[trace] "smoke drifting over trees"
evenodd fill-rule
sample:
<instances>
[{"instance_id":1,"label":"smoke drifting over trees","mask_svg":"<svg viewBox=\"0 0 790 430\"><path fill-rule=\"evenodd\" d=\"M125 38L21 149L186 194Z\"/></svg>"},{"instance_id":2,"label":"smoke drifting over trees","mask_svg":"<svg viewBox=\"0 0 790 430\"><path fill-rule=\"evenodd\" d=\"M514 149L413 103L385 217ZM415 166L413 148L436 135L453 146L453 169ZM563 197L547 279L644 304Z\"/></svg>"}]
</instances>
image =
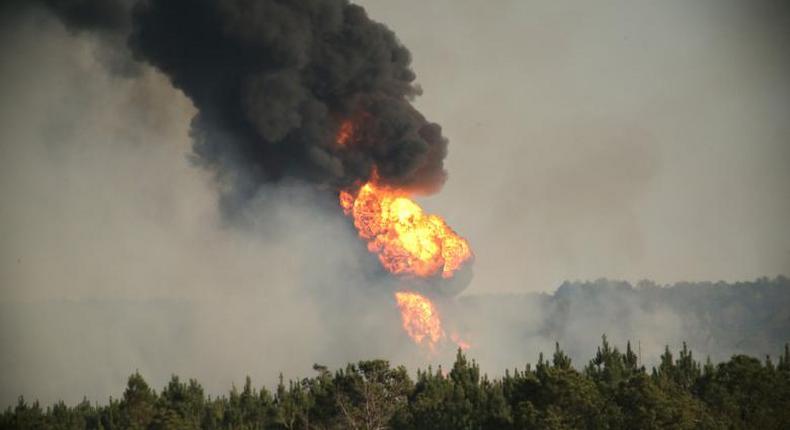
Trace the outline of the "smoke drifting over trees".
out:
<instances>
[{"instance_id":1,"label":"smoke drifting over trees","mask_svg":"<svg viewBox=\"0 0 790 430\"><path fill-rule=\"evenodd\" d=\"M497 352L504 350L519 350L525 355L537 349L548 350L554 340L561 342L569 355L577 361L596 348L598 335L605 333L614 342L623 344L629 341L644 352L647 361L658 356L667 344L677 347L684 341L694 345L697 351L716 360L723 360L736 353L763 356L781 348L790 338L790 280L784 277L736 283L714 282L685 283L663 286L645 280L634 286L625 281L599 280L592 282L565 282L551 294L495 295L464 296L453 312L452 319L472 329L471 340L479 349L480 358L485 362L495 363L495 367L510 366L510 360Z\"/></svg>"},{"instance_id":2,"label":"smoke drifting over trees","mask_svg":"<svg viewBox=\"0 0 790 430\"><path fill-rule=\"evenodd\" d=\"M201 379L209 393L217 393L246 374L270 385L279 371L290 377L305 374L315 360L332 367L343 366L349 357L369 355L396 359L412 368L451 361L454 345L442 345L438 355L422 357L397 326L397 310L371 298L333 303L302 298L299 319L274 308L285 303L271 294L248 294L241 299L203 301L117 301L46 302L0 306L0 323L26 326L34 338L19 343L17 349L0 354L0 366L13 377L6 378L0 403L11 404L19 394L53 403L60 397L73 403L85 396L96 401L115 391L126 373L138 369L158 385L164 383L173 372ZM659 366L658 358L667 345L676 350L687 341L699 359L726 360L734 354L775 357L790 339L790 280L779 278L732 284L680 284L666 287L644 284L635 288L624 282L604 281L563 285L552 294L465 296L457 302L438 301L443 317L462 331L473 346L467 353L481 360L482 371L494 377L554 348L558 341L574 363L585 363L600 343L604 332L612 343L623 346L629 341L642 366ZM344 318L345 306L354 306L355 316ZM59 339L46 341L50 333L57 333ZM45 322L36 316L49 315ZM0 341L10 343L10 335Z\"/></svg>"}]
</instances>

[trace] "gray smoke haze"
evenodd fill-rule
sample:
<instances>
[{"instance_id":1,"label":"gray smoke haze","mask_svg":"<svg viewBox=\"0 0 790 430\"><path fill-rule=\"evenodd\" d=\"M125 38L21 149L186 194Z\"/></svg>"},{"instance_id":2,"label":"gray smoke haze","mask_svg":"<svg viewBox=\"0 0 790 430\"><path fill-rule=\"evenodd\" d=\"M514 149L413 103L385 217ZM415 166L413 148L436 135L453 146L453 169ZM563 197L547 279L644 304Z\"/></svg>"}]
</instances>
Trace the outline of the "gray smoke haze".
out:
<instances>
[{"instance_id":1,"label":"gray smoke haze","mask_svg":"<svg viewBox=\"0 0 790 430\"><path fill-rule=\"evenodd\" d=\"M535 351L550 352L557 341L579 369L587 363L605 335L609 341L623 349L629 340L644 366L654 366L667 345L676 352L685 341L698 357L710 357L714 362L723 361L736 354L747 354L757 357L776 356L790 340L790 279L781 276L774 279L762 278L748 282L727 283L721 282L679 283L663 286L644 280L634 285L627 282L602 279L586 282L565 282L550 294L506 294L466 295L446 309L448 318L455 323L475 347L474 353L488 370L499 371L513 365L514 357L530 357L534 363Z\"/></svg>"},{"instance_id":2,"label":"gray smoke haze","mask_svg":"<svg viewBox=\"0 0 790 430\"><path fill-rule=\"evenodd\" d=\"M0 83L0 345L0 404L11 404L19 394L47 401L118 396L127 376L137 368L158 388L173 374L199 378L213 394L250 375L257 384L272 384L281 370L287 377L307 374L314 362L335 366L360 358L384 357L413 367L450 360L452 346L432 357L411 344L402 331L388 288L377 288L379 266L338 211L333 197L313 184L343 185L371 162L301 145L282 173L258 163L253 140L282 157L275 143L299 137L288 133L335 133L339 119L311 111L314 101L288 77L251 74L248 80L219 81L209 94L197 95L180 66L166 63L144 37L173 28L141 9L136 12L141 24L134 47L143 64L128 59L124 35L133 25L122 18L105 27L111 8L83 23L84 13L60 21L40 8L3 16ZM425 95L413 103L441 125L454 144L446 164L451 177L442 193L424 202L470 240L478 258L469 293L550 291L566 279L622 278L659 280L746 279L789 272L790 264L790 125L790 89L785 14L732 2L614 2L603 5L561 5L555 2L460 2L362 1L372 18L386 23L411 50ZM684 339L690 323L670 306L649 307L631 294L609 294L606 303L573 302L562 332L541 331L556 315L541 299L440 302L448 323L480 346L470 352L491 372L522 365L561 340L576 360L587 359L602 332L618 343L639 337L645 356ZM256 42L254 15L240 16L231 9L218 12L205 34L222 32L232 19L231 50ZM233 85L264 91L274 79L290 101L248 100L219 111L203 111ZM242 113L242 132L227 112L257 112L269 102L287 112L257 125ZM359 81L341 83L320 100L349 115L357 105L340 103ZM322 63L296 45L294 63L302 79ZM236 133L241 146L225 153L205 139L212 133ZM409 78L386 90L405 97L418 87ZM354 14L395 51L390 32ZM694 350L723 357L732 352L714 342ZM411 116L405 139L430 122ZM224 218L229 206L244 222L229 227ZM326 31L332 34L339 9L330 8ZM408 61L383 75L396 76L412 68ZM444 138L418 143L443 150ZM240 165L244 176L228 178L228 168ZM196 153L209 169L196 168L190 155ZM306 120L322 123L314 129L294 125ZM175 37L171 49L190 49ZM406 155L404 172L417 170ZM386 93L361 99L375 104ZM413 177L393 173L393 182ZM194 52L195 62L212 58ZM292 29L307 29L298 19Z\"/></svg>"},{"instance_id":3,"label":"gray smoke haze","mask_svg":"<svg viewBox=\"0 0 790 430\"><path fill-rule=\"evenodd\" d=\"M296 377L318 361L338 366L358 356L398 357L415 365L427 358L403 334L389 279L383 278L376 257L370 254L338 207L336 196L303 182L282 180L275 186L262 185L234 216L242 222L229 226L216 200L223 186L209 170L196 168L191 160L193 104L153 68L143 67L132 77L115 73L103 63L104 41L86 33L75 34L49 14L33 8L3 28L4 52L18 59L2 67L0 193L4 199L0 215L1 340L13 346L0 352L0 402L8 405L21 393L31 398L75 400L70 391L84 393L93 399L103 399L136 368L158 382L172 373L204 375L208 389L219 392L248 373L261 382L273 383L280 371Z\"/></svg>"}]
</instances>

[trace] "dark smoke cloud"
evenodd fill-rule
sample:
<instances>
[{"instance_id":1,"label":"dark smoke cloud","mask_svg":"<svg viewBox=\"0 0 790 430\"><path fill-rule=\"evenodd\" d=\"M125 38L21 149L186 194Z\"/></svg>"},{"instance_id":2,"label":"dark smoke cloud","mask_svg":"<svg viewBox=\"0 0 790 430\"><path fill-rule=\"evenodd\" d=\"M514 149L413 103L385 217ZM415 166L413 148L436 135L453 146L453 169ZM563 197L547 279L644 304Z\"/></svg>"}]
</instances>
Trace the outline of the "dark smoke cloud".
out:
<instances>
[{"instance_id":1,"label":"dark smoke cloud","mask_svg":"<svg viewBox=\"0 0 790 430\"><path fill-rule=\"evenodd\" d=\"M260 1L244 0L158 0L138 2L82 0L43 0L70 28L91 31L114 39L122 34L135 58L164 72L198 109L191 126L195 161L215 171L223 186L223 207L232 208L254 196L261 184L291 180L304 181L333 191L368 179L374 168L383 182L422 191L433 191L442 185L446 176L443 166L447 143L439 126L426 120L409 102L420 93L410 66L411 55L386 26L370 20L363 8L343 0ZM344 120L354 124L354 137L347 145L338 145L334 140Z\"/></svg>"},{"instance_id":2,"label":"dark smoke cloud","mask_svg":"<svg viewBox=\"0 0 790 430\"><path fill-rule=\"evenodd\" d=\"M129 27L129 13L132 1L100 0L38 0L57 15L70 30L77 31L121 32Z\"/></svg>"}]
</instances>

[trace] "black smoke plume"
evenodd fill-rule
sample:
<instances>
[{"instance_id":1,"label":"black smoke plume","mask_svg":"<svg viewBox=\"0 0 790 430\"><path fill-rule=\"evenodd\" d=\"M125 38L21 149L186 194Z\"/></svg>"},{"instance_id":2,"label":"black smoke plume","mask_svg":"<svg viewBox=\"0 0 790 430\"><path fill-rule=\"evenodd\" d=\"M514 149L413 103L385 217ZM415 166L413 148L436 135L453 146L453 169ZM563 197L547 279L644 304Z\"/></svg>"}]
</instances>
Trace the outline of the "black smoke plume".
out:
<instances>
[{"instance_id":1,"label":"black smoke plume","mask_svg":"<svg viewBox=\"0 0 790 430\"><path fill-rule=\"evenodd\" d=\"M160 69L194 104L198 111L191 124L194 158L200 164L213 170L223 185L225 208L242 203L254 195L262 184L293 180L307 182L332 191L367 180L375 169L381 182L422 191L434 191L442 185L446 175L443 166L447 143L439 125L427 121L409 102L421 92L410 67L411 55L387 27L370 19L363 8L343 0L160 0L142 1L44 0L46 4L71 28L80 28L100 34L123 34L134 58ZM341 146L335 141L342 124L352 127L352 138Z\"/></svg>"}]
</instances>

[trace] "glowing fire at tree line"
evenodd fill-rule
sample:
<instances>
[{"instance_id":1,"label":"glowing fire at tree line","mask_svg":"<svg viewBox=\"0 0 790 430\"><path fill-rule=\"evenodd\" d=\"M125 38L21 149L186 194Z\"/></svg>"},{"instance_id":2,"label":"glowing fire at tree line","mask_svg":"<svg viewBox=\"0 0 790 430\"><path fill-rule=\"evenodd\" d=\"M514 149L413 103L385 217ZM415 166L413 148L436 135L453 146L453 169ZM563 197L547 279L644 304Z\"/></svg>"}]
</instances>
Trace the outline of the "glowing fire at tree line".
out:
<instances>
[{"instance_id":1,"label":"glowing fire at tree line","mask_svg":"<svg viewBox=\"0 0 790 430\"><path fill-rule=\"evenodd\" d=\"M431 301L419 294L412 292L396 292L395 297L402 316L403 328L412 339L420 345L424 340L432 349L435 344L439 342L444 335L439 315Z\"/></svg>"}]
</instances>

